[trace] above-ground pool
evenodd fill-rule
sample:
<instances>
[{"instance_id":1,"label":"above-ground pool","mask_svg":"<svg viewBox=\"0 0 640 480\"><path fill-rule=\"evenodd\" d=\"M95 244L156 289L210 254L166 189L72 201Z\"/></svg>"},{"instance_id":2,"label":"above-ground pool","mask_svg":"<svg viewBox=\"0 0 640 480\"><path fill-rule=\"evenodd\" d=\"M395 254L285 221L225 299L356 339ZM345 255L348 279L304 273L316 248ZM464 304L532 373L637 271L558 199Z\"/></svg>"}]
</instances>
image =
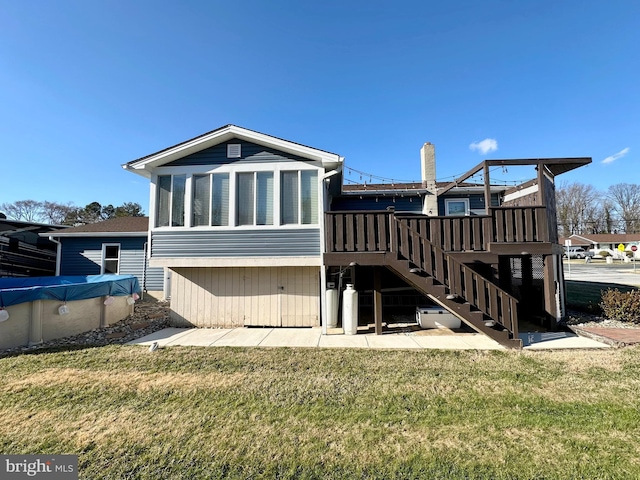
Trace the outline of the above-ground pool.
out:
<instances>
[{"instance_id":1,"label":"above-ground pool","mask_svg":"<svg viewBox=\"0 0 640 480\"><path fill-rule=\"evenodd\" d=\"M0 278L0 349L39 343L80 333L111 324L121 320L133 312L133 306L140 290L137 278L132 275L96 275L92 276L69 276L14 278Z\"/></svg>"}]
</instances>

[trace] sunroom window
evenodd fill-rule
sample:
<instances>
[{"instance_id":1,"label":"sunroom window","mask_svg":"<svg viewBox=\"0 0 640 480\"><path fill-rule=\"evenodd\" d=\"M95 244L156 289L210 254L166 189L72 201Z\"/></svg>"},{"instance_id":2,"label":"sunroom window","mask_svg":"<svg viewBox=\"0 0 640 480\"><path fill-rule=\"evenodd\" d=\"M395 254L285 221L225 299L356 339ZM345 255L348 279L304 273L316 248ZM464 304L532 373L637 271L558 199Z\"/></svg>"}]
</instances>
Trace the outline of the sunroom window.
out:
<instances>
[{"instance_id":1,"label":"sunroom window","mask_svg":"<svg viewBox=\"0 0 640 480\"><path fill-rule=\"evenodd\" d=\"M263 225L273 225L273 172L245 172L237 174L236 180L237 202L237 217L236 222L238 226Z\"/></svg>"},{"instance_id":2,"label":"sunroom window","mask_svg":"<svg viewBox=\"0 0 640 480\"><path fill-rule=\"evenodd\" d=\"M192 209L192 213L193 217L192 226L227 226L229 215L229 176L226 174L202 175L194 175L192 179L193 200Z\"/></svg>"},{"instance_id":3,"label":"sunroom window","mask_svg":"<svg viewBox=\"0 0 640 480\"><path fill-rule=\"evenodd\" d=\"M158 177L157 186L156 226L160 227L165 226L184 226L185 214L185 195L186 175L163 175Z\"/></svg>"},{"instance_id":4,"label":"sunroom window","mask_svg":"<svg viewBox=\"0 0 640 480\"><path fill-rule=\"evenodd\" d=\"M281 172L281 224L285 225L298 224L318 224L318 194L317 171L304 170L302 171L287 171Z\"/></svg>"}]
</instances>

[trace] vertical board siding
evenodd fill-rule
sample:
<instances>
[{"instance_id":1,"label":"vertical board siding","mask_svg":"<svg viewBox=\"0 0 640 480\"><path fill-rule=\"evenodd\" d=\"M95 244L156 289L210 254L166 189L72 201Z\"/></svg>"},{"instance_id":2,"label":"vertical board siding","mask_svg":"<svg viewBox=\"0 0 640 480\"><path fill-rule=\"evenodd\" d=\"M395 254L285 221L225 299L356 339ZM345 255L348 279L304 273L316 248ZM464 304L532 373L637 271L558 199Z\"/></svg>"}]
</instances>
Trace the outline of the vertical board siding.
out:
<instances>
[{"instance_id":1,"label":"vertical board siding","mask_svg":"<svg viewBox=\"0 0 640 480\"><path fill-rule=\"evenodd\" d=\"M319 304L319 267L262 267L196 268L173 268L171 309L173 318L177 323L206 327L278 326L291 327L311 327L320 325Z\"/></svg>"}]
</instances>

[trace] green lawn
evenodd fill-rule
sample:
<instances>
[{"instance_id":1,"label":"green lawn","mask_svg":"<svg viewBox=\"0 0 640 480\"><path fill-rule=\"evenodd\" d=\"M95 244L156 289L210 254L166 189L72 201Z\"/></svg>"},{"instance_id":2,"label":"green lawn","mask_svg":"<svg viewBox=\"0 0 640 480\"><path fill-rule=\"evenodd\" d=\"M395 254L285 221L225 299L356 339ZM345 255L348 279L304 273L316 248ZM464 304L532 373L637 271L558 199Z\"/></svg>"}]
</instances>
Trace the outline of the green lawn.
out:
<instances>
[{"instance_id":1,"label":"green lawn","mask_svg":"<svg viewBox=\"0 0 640 480\"><path fill-rule=\"evenodd\" d=\"M555 352L459 352L296 349L164 348L150 354L146 348L113 346L0 358L0 452L4 454L51 453L79 454L81 479L313 478L560 478L640 478L640 348L607 351Z\"/></svg>"},{"instance_id":2,"label":"green lawn","mask_svg":"<svg viewBox=\"0 0 640 480\"><path fill-rule=\"evenodd\" d=\"M609 283L579 281L565 280L567 303L567 307L573 309L593 313L600 313L601 292L610 288L617 289L622 292L627 292L638 288L633 286Z\"/></svg>"}]
</instances>

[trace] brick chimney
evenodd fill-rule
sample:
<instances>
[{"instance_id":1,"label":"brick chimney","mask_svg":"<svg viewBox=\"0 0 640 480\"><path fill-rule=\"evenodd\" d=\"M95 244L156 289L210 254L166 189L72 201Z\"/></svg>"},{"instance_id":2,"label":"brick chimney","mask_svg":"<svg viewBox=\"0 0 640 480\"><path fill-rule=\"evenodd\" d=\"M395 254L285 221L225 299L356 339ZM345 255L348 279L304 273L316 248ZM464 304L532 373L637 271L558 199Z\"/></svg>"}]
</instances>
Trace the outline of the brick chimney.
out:
<instances>
[{"instance_id":1,"label":"brick chimney","mask_svg":"<svg viewBox=\"0 0 640 480\"><path fill-rule=\"evenodd\" d=\"M436 191L436 175L435 152L435 147L431 142L426 142L422 147L420 151L421 157L421 162L422 184L428 191L425 197L423 205L423 214L434 216L438 216L438 211Z\"/></svg>"}]
</instances>

